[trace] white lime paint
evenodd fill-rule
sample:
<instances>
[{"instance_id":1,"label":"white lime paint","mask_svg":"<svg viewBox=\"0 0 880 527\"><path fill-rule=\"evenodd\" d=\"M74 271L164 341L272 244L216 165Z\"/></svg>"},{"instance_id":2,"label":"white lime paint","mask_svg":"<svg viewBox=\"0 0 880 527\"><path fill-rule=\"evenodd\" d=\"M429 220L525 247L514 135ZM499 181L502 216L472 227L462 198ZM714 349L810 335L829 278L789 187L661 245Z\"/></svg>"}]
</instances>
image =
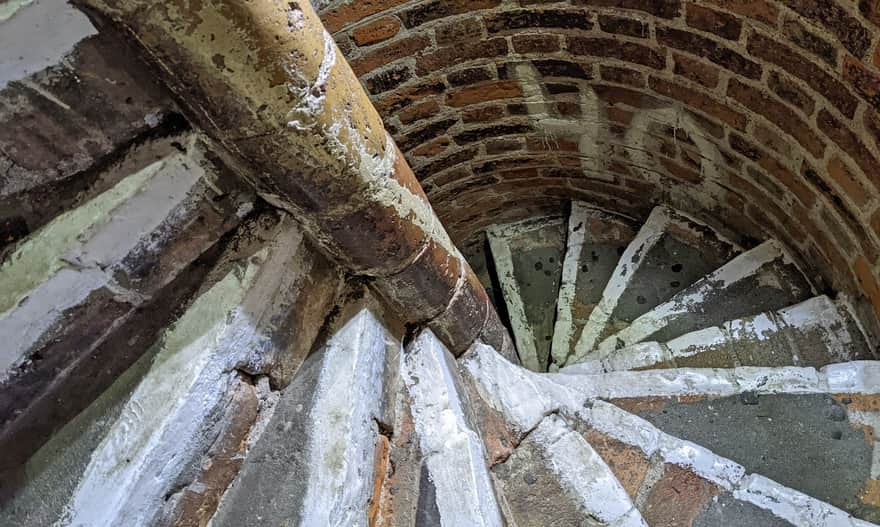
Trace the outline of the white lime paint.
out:
<instances>
[{"instance_id":1,"label":"white lime paint","mask_svg":"<svg viewBox=\"0 0 880 527\"><path fill-rule=\"evenodd\" d=\"M338 330L327 344L313 406L309 414L310 426L309 456L312 460L300 524L346 527L368 526L368 508L373 489L374 450L378 436L376 421L380 414L383 378L386 331L381 323L368 309L364 309Z\"/></svg>"},{"instance_id":2,"label":"white lime paint","mask_svg":"<svg viewBox=\"0 0 880 527\"><path fill-rule=\"evenodd\" d=\"M589 318L580 335L575 348L575 353L571 356L566 364L572 364L585 360L597 345L607 326L621 296L644 260L645 255L661 238L672 220L669 209L662 207L657 207L652 212L635 237L621 256L603 292L602 298L592 311Z\"/></svg>"},{"instance_id":3,"label":"white lime paint","mask_svg":"<svg viewBox=\"0 0 880 527\"><path fill-rule=\"evenodd\" d=\"M10 0L0 4L0 90L10 82L22 79L33 73L62 62L65 56L72 51L77 43L97 32L86 16L81 12L63 0Z\"/></svg>"},{"instance_id":4,"label":"white lime paint","mask_svg":"<svg viewBox=\"0 0 880 527\"><path fill-rule=\"evenodd\" d=\"M493 259L509 316L518 354L522 363L527 367L535 371L540 370L540 365L533 331L527 316L516 276L508 237L512 235L511 226L488 228L487 234Z\"/></svg>"},{"instance_id":5,"label":"white lime paint","mask_svg":"<svg viewBox=\"0 0 880 527\"><path fill-rule=\"evenodd\" d=\"M69 309L83 302L90 293L103 287L112 291L119 298L136 304L140 301L138 294L116 284L114 276L117 267L132 250L154 247L170 233L162 230L164 222L171 218L186 216L190 205L188 199L198 181L205 176L203 169L183 154L176 154L152 164L127 177L108 190L81 206L58 217L19 245L0 268L0 336L6 343L0 354L0 372L7 372L18 363L29 348Z\"/></svg>"},{"instance_id":6,"label":"white lime paint","mask_svg":"<svg viewBox=\"0 0 880 527\"><path fill-rule=\"evenodd\" d=\"M701 446L666 434L643 419L607 402L587 396L584 391L552 381L564 375L540 374L526 370L507 361L490 347L478 343L469 352L463 363L464 369L475 381L483 398L510 421L526 431L538 426L548 415L561 412L564 416L582 420L591 427L625 444L638 448L647 460L656 457L664 462L684 467L705 479L733 493L736 498L750 503L790 522L797 527L866 527L872 524L854 518L844 511L758 475L748 475L742 466ZM749 389L762 390L765 382L786 382L784 378L796 378L817 384L824 384L827 393L848 393L847 388L873 386L874 391L880 389L880 366L869 362L855 362L826 368L820 373L813 370L812 375L792 376L789 368L781 368L782 375L751 376ZM587 376L590 382L597 381L608 374ZM805 393L796 387L795 393Z\"/></svg>"},{"instance_id":7,"label":"white lime paint","mask_svg":"<svg viewBox=\"0 0 880 527\"><path fill-rule=\"evenodd\" d=\"M70 503L67 515L56 525L143 525L161 508L162 501L187 461L202 448L200 432L216 406L221 403L236 377L229 369L237 357L228 355L221 344L241 331L250 332L249 321L235 317L235 312L257 277L260 266L266 256L265 250L249 260L245 268L234 269L196 300L186 312L163 336L158 344L161 348L150 370L135 389L120 416L95 451Z\"/></svg>"},{"instance_id":8,"label":"white lime paint","mask_svg":"<svg viewBox=\"0 0 880 527\"><path fill-rule=\"evenodd\" d=\"M703 309L707 301L712 301L714 294L734 286L743 280L756 276L775 262L788 263L790 260L775 240L770 240L738 256L729 262L700 280L692 286L685 289L668 301L661 304L636 319L626 328L607 338L598 345L598 354L609 354L619 347L627 346L641 341L665 327L677 317ZM781 288L783 284L776 284Z\"/></svg>"},{"instance_id":9,"label":"white lime paint","mask_svg":"<svg viewBox=\"0 0 880 527\"><path fill-rule=\"evenodd\" d=\"M581 507L593 517L610 526L648 527L635 507L626 491L599 454L586 442L582 435L572 430L562 417L555 415L549 415L528 436L541 446L550 469L558 476L563 487L567 488L579 499Z\"/></svg>"},{"instance_id":10,"label":"white lime paint","mask_svg":"<svg viewBox=\"0 0 880 527\"><path fill-rule=\"evenodd\" d=\"M568 231L565 254L557 302L557 313L551 348L551 355L555 364L564 364L571 350L575 330L572 310L578 285L577 280L579 272L581 255L587 238L589 216L590 210L583 202L572 202L568 225Z\"/></svg>"},{"instance_id":11,"label":"white lime paint","mask_svg":"<svg viewBox=\"0 0 880 527\"><path fill-rule=\"evenodd\" d=\"M403 359L402 374L411 398L415 429L431 480L436 490L436 500L443 527L473 526L490 527L502 527L503 523L486 465L485 453L479 436L468 424L463 403L458 394L452 366L454 360L439 340L428 330L424 330L410 346Z\"/></svg>"}]
</instances>

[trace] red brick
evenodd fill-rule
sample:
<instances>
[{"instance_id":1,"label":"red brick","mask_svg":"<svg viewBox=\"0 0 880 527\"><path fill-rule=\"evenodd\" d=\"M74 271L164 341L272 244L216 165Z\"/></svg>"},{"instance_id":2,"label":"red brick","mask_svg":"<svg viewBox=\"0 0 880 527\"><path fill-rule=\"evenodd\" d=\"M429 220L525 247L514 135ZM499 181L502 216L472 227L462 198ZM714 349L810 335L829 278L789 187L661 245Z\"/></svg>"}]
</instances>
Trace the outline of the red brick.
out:
<instances>
[{"instance_id":1,"label":"red brick","mask_svg":"<svg viewBox=\"0 0 880 527\"><path fill-rule=\"evenodd\" d=\"M779 97L801 111L808 116L812 114L815 107L815 102L810 96L788 77L774 71L769 74L767 83L771 90Z\"/></svg>"},{"instance_id":2,"label":"red brick","mask_svg":"<svg viewBox=\"0 0 880 527\"><path fill-rule=\"evenodd\" d=\"M744 130L748 122L747 116L734 110L727 105L719 102L701 92L679 85L657 77L650 77L649 81L650 87L659 94L679 100L687 105L739 130Z\"/></svg>"},{"instance_id":3,"label":"red brick","mask_svg":"<svg viewBox=\"0 0 880 527\"><path fill-rule=\"evenodd\" d=\"M399 20L393 17L386 17L369 24L359 27L352 31L352 38L358 46L364 46L384 41L390 39L398 33L400 29L400 24Z\"/></svg>"},{"instance_id":4,"label":"red brick","mask_svg":"<svg viewBox=\"0 0 880 527\"><path fill-rule=\"evenodd\" d=\"M462 20L460 19L440 26L435 29L435 37L438 46L445 46L454 45L462 42L481 38L483 27L480 19L476 17Z\"/></svg>"},{"instance_id":5,"label":"red brick","mask_svg":"<svg viewBox=\"0 0 880 527\"><path fill-rule=\"evenodd\" d=\"M521 88L518 82L514 81L498 81L494 82L465 87L449 93L446 97L445 101L446 105L456 107L461 107L479 103L503 99L513 98L522 96Z\"/></svg>"},{"instance_id":6,"label":"red brick","mask_svg":"<svg viewBox=\"0 0 880 527\"><path fill-rule=\"evenodd\" d=\"M411 155L419 157L432 157L437 155L446 151L451 143L451 140L447 137L439 137L429 142L424 143L411 151Z\"/></svg>"},{"instance_id":7,"label":"red brick","mask_svg":"<svg viewBox=\"0 0 880 527\"><path fill-rule=\"evenodd\" d=\"M505 116L505 108L502 106L495 105L491 106L484 106L479 108L467 109L462 114L462 120L464 123L489 122L497 120Z\"/></svg>"},{"instance_id":8,"label":"red brick","mask_svg":"<svg viewBox=\"0 0 880 527\"><path fill-rule=\"evenodd\" d=\"M660 159L661 163L667 172L674 178L689 184L698 184L702 182L703 178L702 174L686 168L661 155Z\"/></svg>"},{"instance_id":9,"label":"red brick","mask_svg":"<svg viewBox=\"0 0 880 527\"><path fill-rule=\"evenodd\" d=\"M602 85L593 85L593 89L596 94L609 105L624 104L636 108L645 108L652 109L668 107L669 104L641 91L615 86Z\"/></svg>"},{"instance_id":10,"label":"red brick","mask_svg":"<svg viewBox=\"0 0 880 527\"><path fill-rule=\"evenodd\" d=\"M778 8L772 3L765 0L707 0L710 2L728 11L763 22L775 28L779 13Z\"/></svg>"},{"instance_id":11,"label":"red brick","mask_svg":"<svg viewBox=\"0 0 880 527\"><path fill-rule=\"evenodd\" d=\"M710 88L714 88L718 85L719 77L719 70L713 66L703 62L698 59L694 59L677 53L673 53L674 65L674 73Z\"/></svg>"},{"instance_id":12,"label":"red brick","mask_svg":"<svg viewBox=\"0 0 880 527\"><path fill-rule=\"evenodd\" d=\"M870 152L857 134L824 109L819 112L817 119L818 128L854 160L868 180L873 184L875 189L880 189L880 163Z\"/></svg>"},{"instance_id":13,"label":"red brick","mask_svg":"<svg viewBox=\"0 0 880 527\"><path fill-rule=\"evenodd\" d=\"M862 63L850 56L847 56L844 63L843 72L843 77L856 91L859 95L876 109L880 109L880 75L869 69Z\"/></svg>"},{"instance_id":14,"label":"red brick","mask_svg":"<svg viewBox=\"0 0 880 527\"><path fill-rule=\"evenodd\" d=\"M600 72L602 79L609 82L628 85L639 88L642 88L646 86L645 76L641 72L627 68L601 65Z\"/></svg>"},{"instance_id":15,"label":"red brick","mask_svg":"<svg viewBox=\"0 0 880 527\"><path fill-rule=\"evenodd\" d=\"M661 479L652 487L643 509L643 516L647 524L653 527L683 527L691 525L710 499L722 492L717 486L684 468L674 465L668 464Z\"/></svg>"},{"instance_id":16,"label":"red brick","mask_svg":"<svg viewBox=\"0 0 880 527\"><path fill-rule=\"evenodd\" d=\"M326 28L331 33L335 33L341 29L355 22L363 19L369 16L405 3L409 0L361 0L356 2L350 2L325 12L320 17Z\"/></svg>"},{"instance_id":17,"label":"red brick","mask_svg":"<svg viewBox=\"0 0 880 527\"><path fill-rule=\"evenodd\" d=\"M861 207L865 205L867 198L865 190L859 182L857 177L849 170L844 161L837 156L833 156L828 163L828 173L832 178L844 191L857 206Z\"/></svg>"},{"instance_id":18,"label":"red brick","mask_svg":"<svg viewBox=\"0 0 880 527\"><path fill-rule=\"evenodd\" d=\"M871 42L871 34L856 18L850 15L839 0L790 0L785 3L789 8L819 25L824 27L837 37L844 46L854 55L860 58L864 56Z\"/></svg>"},{"instance_id":19,"label":"red brick","mask_svg":"<svg viewBox=\"0 0 880 527\"><path fill-rule=\"evenodd\" d=\"M728 86L728 96L733 98L752 111L761 115L794 138L815 158L821 158L825 149L825 144L812 130L807 123L803 121L792 111L768 95L735 79L730 79Z\"/></svg>"},{"instance_id":20,"label":"red brick","mask_svg":"<svg viewBox=\"0 0 880 527\"><path fill-rule=\"evenodd\" d=\"M639 44L607 38L568 37L568 49L572 54L579 55L613 58L646 66L656 69L663 69L665 65L665 56L655 49Z\"/></svg>"},{"instance_id":21,"label":"red brick","mask_svg":"<svg viewBox=\"0 0 880 527\"><path fill-rule=\"evenodd\" d=\"M838 47L823 38L818 36L804 26L797 18L786 19L783 25L783 32L791 42L821 59L833 67L836 67L837 61Z\"/></svg>"},{"instance_id":22,"label":"red brick","mask_svg":"<svg viewBox=\"0 0 880 527\"><path fill-rule=\"evenodd\" d=\"M851 118L857 106L857 100L845 86L823 70L788 47L780 44L773 39L754 32L749 39L748 48L750 54L780 67L792 75L801 79L817 93L825 97L845 115Z\"/></svg>"},{"instance_id":23,"label":"red brick","mask_svg":"<svg viewBox=\"0 0 880 527\"><path fill-rule=\"evenodd\" d=\"M439 49L432 53L425 54L417 59L417 74L422 75L454 65L481 58L490 58L507 55L508 51L507 39L501 38L492 38L486 40L462 42Z\"/></svg>"},{"instance_id":24,"label":"red brick","mask_svg":"<svg viewBox=\"0 0 880 527\"><path fill-rule=\"evenodd\" d=\"M729 40L738 40L742 29L742 23L738 18L729 14L721 12L691 3L687 5L686 20L688 26L698 29Z\"/></svg>"},{"instance_id":25,"label":"red brick","mask_svg":"<svg viewBox=\"0 0 880 527\"><path fill-rule=\"evenodd\" d=\"M426 38L422 36L414 36L400 39L390 43L366 54L359 58L351 61L351 67L358 76L368 73L382 66L404 58L409 57L426 48L430 45L430 41Z\"/></svg>"},{"instance_id":26,"label":"red brick","mask_svg":"<svg viewBox=\"0 0 880 527\"><path fill-rule=\"evenodd\" d=\"M415 102L433 95L441 94L446 90L446 86L438 80L427 79L419 83L401 88L381 98L376 102L376 106L380 113L388 115L398 111L403 108Z\"/></svg>"},{"instance_id":27,"label":"red brick","mask_svg":"<svg viewBox=\"0 0 880 527\"><path fill-rule=\"evenodd\" d=\"M440 109L439 104L435 101L431 100L409 106L403 109L397 114L402 124L408 124L437 115Z\"/></svg>"},{"instance_id":28,"label":"red brick","mask_svg":"<svg viewBox=\"0 0 880 527\"><path fill-rule=\"evenodd\" d=\"M512 44L515 51L522 54L533 53L550 53L560 51L560 37L553 35L527 34L529 35L517 35L512 38Z\"/></svg>"},{"instance_id":29,"label":"red brick","mask_svg":"<svg viewBox=\"0 0 880 527\"><path fill-rule=\"evenodd\" d=\"M516 10L490 13L484 16L484 23L489 34L513 31L520 31L533 28L548 28L589 30L593 26L588 13L582 10L538 9L522 9Z\"/></svg>"},{"instance_id":30,"label":"red brick","mask_svg":"<svg viewBox=\"0 0 880 527\"><path fill-rule=\"evenodd\" d=\"M871 265L864 256L859 255L856 260L853 266L853 271L858 280L863 291L871 301L876 314L880 317L880 287L876 278L872 270Z\"/></svg>"},{"instance_id":31,"label":"red brick","mask_svg":"<svg viewBox=\"0 0 880 527\"><path fill-rule=\"evenodd\" d=\"M625 35L637 38L645 38L649 36L649 27L647 23L640 20L628 17L624 17L608 15L600 15L598 20L601 29L606 32Z\"/></svg>"},{"instance_id":32,"label":"red brick","mask_svg":"<svg viewBox=\"0 0 880 527\"><path fill-rule=\"evenodd\" d=\"M641 11L662 18L671 19L680 16L682 2L679 0L578 0L572 0L573 4L593 7L598 6Z\"/></svg>"},{"instance_id":33,"label":"red brick","mask_svg":"<svg viewBox=\"0 0 880 527\"><path fill-rule=\"evenodd\" d=\"M459 14L461 14L483 9L489 9L496 7L500 4L500 0L435 0L421 4L400 13L399 16L407 28L412 28L425 23Z\"/></svg>"},{"instance_id":34,"label":"red brick","mask_svg":"<svg viewBox=\"0 0 880 527\"><path fill-rule=\"evenodd\" d=\"M731 148L743 155L754 162L768 173L773 178L795 195L805 206L810 207L815 203L816 196L805 184L803 178L798 177L776 159L738 134L731 134L729 140Z\"/></svg>"},{"instance_id":35,"label":"red brick","mask_svg":"<svg viewBox=\"0 0 880 527\"><path fill-rule=\"evenodd\" d=\"M687 52L693 55L705 58L718 65L733 72L748 78L757 80L761 77L762 69L759 64L746 58L735 51L714 40L686 31L672 28L658 27L656 31L657 35L657 41L661 44Z\"/></svg>"},{"instance_id":36,"label":"red brick","mask_svg":"<svg viewBox=\"0 0 880 527\"><path fill-rule=\"evenodd\" d=\"M587 441L605 461L630 496L634 499L649 469L650 463L644 456L641 450L625 444L595 430L590 430L586 435Z\"/></svg>"}]
</instances>

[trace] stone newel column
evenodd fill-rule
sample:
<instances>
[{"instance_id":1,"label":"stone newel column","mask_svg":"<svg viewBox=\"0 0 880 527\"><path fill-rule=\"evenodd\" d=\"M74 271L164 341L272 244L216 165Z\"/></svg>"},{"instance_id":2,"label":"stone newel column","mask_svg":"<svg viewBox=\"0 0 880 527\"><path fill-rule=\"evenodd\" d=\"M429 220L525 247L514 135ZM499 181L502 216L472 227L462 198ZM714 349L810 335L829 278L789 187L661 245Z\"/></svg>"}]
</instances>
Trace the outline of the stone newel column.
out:
<instances>
[{"instance_id":1,"label":"stone newel column","mask_svg":"<svg viewBox=\"0 0 880 527\"><path fill-rule=\"evenodd\" d=\"M190 119L215 141L226 160L238 168L267 201L296 215L326 251L353 273L374 278L375 287L407 322L426 323L456 352L462 352L480 335L498 347L504 331L485 291L444 230L408 164L387 132L363 88L307 0L288 2L257 0L79 0L81 6L117 23L134 36L177 97Z\"/></svg>"}]
</instances>

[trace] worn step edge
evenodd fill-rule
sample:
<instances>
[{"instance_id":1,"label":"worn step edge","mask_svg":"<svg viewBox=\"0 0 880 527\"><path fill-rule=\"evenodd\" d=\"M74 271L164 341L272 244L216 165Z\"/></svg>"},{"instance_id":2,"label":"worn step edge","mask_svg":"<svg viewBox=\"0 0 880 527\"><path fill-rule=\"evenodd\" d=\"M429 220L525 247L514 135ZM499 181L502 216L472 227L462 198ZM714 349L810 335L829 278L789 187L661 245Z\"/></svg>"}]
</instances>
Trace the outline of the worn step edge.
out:
<instances>
[{"instance_id":1,"label":"worn step edge","mask_svg":"<svg viewBox=\"0 0 880 527\"><path fill-rule=\"evenodd\" d=\"M731 360L736 361L736 346L745 340L766 340L786 330L804 331L820 330L823 344L833 359L840 361L852 360L858 340L847 329L844 309L824 294L774 312L768 312L741 319L726 322L720 326L706 328L688 333L664 343L652 342L641 342L616 350L603 349L586 361L563 368L558 372L566 374L598 373L646 368L660 365L677 366L676 359L689 358L724 348L731 356ZM795 361L798 351L796 341L789 344Z\"/></svg>"},{"instance_id":2,"label":"worn step edge","mask_svg":"<svg viewBox=\"0 0 880 527\"><path fill-rule=\"evenodd\" d=\"M465 404L460 397L453 366L454 360L444 346L429 330L424 330L410 345L403 359L403 379L411 398L415 428L428 471L436 492L436 500L442 527L455 527L463 525L498 527L504 525L487 467L486 454L479 436L471 427L465 414Z\"/></svg>"},{"instance_id":3,"label":"worn step edge","mask_svg":"<svg viewBox=\"0 0 880 527\"><path fill-rule=\"evenodd\" d=\"M508 419L535 427L549 414L559 412L584 420L591 427L617 440L641 450L647 459L659 454L665 462L681 466L733 493L736 498L768 511L798 527L867 527L875 524L858 519L833 506L756 474L747 475L742 466L701 446L664 433L645 420L604 401L591 399L583 393L552 381L553 375L530 372L509 363L488 346L477 344L463 362L464 370L474 378L482 396ZM875 388L880 377L880 367L875 367L874 380L853 374L851 365L838 368L826 367L830 388L847 393L864 387L864 381L873 382Z\"/></svg>"},{"instance_id":4,"label":"worn step edge","mask_svg":"<svg viewBox=\"0 0 880 527\"><path fill-rule=\"evenodd\" d=\"M672 322L675 318L685 314L700 310L712 301L713 293L721 292L743 280L760 274L776 261L791 262L776 240L769 240L756 247L739 255L712 273L678 293L671 299L639 317L626 328L602 341L598 346L597 353L606 354L616 349L643 341Z\"/></svg>"}]
</instances>

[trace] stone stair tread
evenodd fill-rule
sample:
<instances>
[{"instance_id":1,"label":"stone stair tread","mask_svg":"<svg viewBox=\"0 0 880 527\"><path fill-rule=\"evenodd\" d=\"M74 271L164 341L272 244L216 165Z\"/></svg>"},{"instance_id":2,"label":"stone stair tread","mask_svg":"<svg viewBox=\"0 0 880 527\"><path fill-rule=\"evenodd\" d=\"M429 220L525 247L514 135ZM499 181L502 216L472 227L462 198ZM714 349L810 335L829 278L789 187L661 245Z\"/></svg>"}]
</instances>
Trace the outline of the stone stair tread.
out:
<instances>
[{"instance_id":1,"label":"stone stair tread","mask_svg":"<svg viewBox=\"0 0 880 527\"><path fill-rule=\"evenodd\" d=\"M846 361L872 358L864 338L844 305L840 302L834 302L824 294L782 309L725 322L719 326L705 328L682 335L667 342L642 342L615 350L603 349L590 356L589 360L563 368L559 373L595 373L661 367L704 367L767 366L805 366L820 367L835 361Z\"/></svg>"},{"instance_id":2,"label":"stone stair tread","mask_svg":"<svg viewBox=\"0 0 880 527\"><path fill-rule=\"evenodd\" d=\"M494 263L513 330L516 346L523 364L536 371L547 371L550 355L558 295L565 249L565 223L562 218L546 217L495 227L487 231Z\"/></svg>"},{"instance_id":3,"label":"stone stair tread","mask_svg":"<svg viewBox=\"0 0 880 527\"><path fill-rule=\"evenodd\" d=\"M552 345L552 359L557 364L563 364L569 355L573 352L577 337L581 332L593 308L601 299L604 287L608 282L622 253L635 236L635 230L631 223L620 217L591 207L583 203L573 201L568 223L568 231L565 256L558 300Z\"/></svg>"},{"instance_id":4,"label":"stone stair tread","mask_svg":"<svg viewBox=\"0 0 880 527\"><path fill-rule=\"evenodd\" d=\"M687 333L753 314L780 309L807 299L812 289L781 246L774 240L770 240L741 254L690 286L676 293L672 298L637 318L626 328L607 338L598 345L598 352L603 353L643 341L652 340L664 342Z\"/></svg>"},{"instance_id":5,"label":"stone stair tread","mask_svg":"<svg viewBox=\"0 0 880 527\"><path fill-rule=\"evenodd\" d=\"M578 339L574 353L565 364L572 364L584 359L619 325L628 324L719 267L740 252L739 247L723 238L709 228L666 207L656 207L622 255L602 295L602 299L593 310Z\"/></svg>"}]
</instances>

